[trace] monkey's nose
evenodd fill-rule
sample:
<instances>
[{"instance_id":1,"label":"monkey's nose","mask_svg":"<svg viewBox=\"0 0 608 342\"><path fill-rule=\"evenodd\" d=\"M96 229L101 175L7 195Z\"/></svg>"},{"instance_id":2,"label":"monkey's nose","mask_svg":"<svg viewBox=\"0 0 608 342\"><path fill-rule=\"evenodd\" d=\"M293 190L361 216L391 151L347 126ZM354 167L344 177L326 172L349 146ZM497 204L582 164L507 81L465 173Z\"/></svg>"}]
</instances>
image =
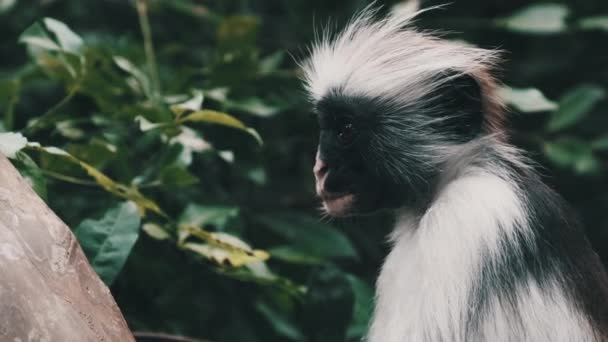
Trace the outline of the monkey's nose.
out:
<instances>
[{"instance_id":1,"label":"monkey's nose","mask_svg":"<svg viewBox=\"0 0 608 342\"><path fill-rule=\"evenodd\" d=\"M314 167L313 168L313 172L317 181L321 181L327 173L329 169L327 165L320 157L318 151L317 153Z\"/></svg>"}]
</instances>

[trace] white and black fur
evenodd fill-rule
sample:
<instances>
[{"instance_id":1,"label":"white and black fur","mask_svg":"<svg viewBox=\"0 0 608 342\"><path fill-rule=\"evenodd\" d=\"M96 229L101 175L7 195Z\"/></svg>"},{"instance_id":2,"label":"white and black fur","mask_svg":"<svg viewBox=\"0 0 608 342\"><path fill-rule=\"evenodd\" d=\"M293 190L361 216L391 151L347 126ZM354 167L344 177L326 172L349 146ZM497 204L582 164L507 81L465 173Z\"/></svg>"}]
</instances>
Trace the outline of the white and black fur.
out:
<instances>
[{"instance_id":1,"label":"white and black fur","mask_svg":"<svg viewBox=\"0 0 608 342\"><path fill-rule=\"evenodd\" d=\"M561 198L544 184L521 153L509 144L503 126L505 111L496 93L497 83L490 74L498 61L497 52L443 40L413 29L412 16L376 19L377 11L368 9L353 19L342 32L334 35L327 33L312 46L310 58L302 63L305 84L320 123L321 133L316 166L317 190L327 212L334 216L348 216L393 208L397 216L396 228L390 238L393 247L384 264L377 283L377 304L367 340L371 342L548 341L580 342L608 340L608 279L598 257L592 250L576 220Z\"/></svg>"}]
</instances>

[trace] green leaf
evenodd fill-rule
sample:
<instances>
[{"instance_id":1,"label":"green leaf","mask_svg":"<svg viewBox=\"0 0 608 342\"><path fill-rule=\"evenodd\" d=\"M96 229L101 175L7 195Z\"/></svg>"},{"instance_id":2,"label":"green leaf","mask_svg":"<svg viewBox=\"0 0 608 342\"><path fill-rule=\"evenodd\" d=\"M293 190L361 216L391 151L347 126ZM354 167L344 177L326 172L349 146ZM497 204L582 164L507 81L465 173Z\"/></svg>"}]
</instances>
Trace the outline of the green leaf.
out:
<instances>
[{"instance_id":1,"label":"green leaf","mask_svg":"<svg viewBox=\"0 0 608 342\"><path fill-rule=\"evenodd\" d=\"M215 230L224 231L229 221L237 217L239 213L239 208L234 206L216 206L193 204L189 204L179 218L178 222L181 224L187 224L189 225L207 227L212 226Z\"/></svg>"},{"instance_id":2,"label":"green leaf","mask_svg":"<svg viewBox=\"0 0 608 342\"><path fill-rule=\"evenodd\" d=\"M142 229L147 235L157 240L166 240L170 238L170 234L164 229L159 225L154 223L147 223L143 224Z\"/></svg>"},{"instance_id":3,"label":"green leaf","mask_svg":"<svg viewBox=\"0 0 608 342\"><path fill-rule=\"evenodd\" d=\"M147 74L126 58L121 56L113 56L113 60L116 65L121 69L131 76L135 82L128 82L132 89L137 93L145 95L146 97L150 99L154 97L153 95L151 82Z\"/></svg>"},{"instance_id":4,"label":"green leaf","mask_svg":"<svg viewBox=\"0 0 608 342\"><path fill-rule=\"evenodd\" d=\"M548 132L556 132L569 127L577 123L586 116L594 106L606 96L606 91L601 87L594 85L581 85L571 90L563 96L559 103L559 109L552 114L547 126Z\"/></svg>"},{"instance_id":5,"label":"green leaf","mask_svg":"<svg viewBox=\"0 0 608 342\"><path fill-rule=\"evenodd\" d=\"M355 300L353 312L353 317L348 328L347 333L348 339L360 339L366 335L371 317L373 312L374 298L374 291L371 286L360 279L352 275L347 275L347 278L351 285L354 294Z\"/></svg>"},{"instance_id":6,"label":"green leaf","mask_svg":"<svg viewBox=\"0 0 608 342\"><path fill-rule=\"evenodd\" d=\"M352 319L355 299L354 297L353 288L345 274L336 267L332 265L328 265L314 272L308 284L308 291L305 298L303 308L303 324L306 328L305 331L309 341L346 341L346 334L347 328Z\"/></svg>"},{"instance_id":7,"label":"green leaf","mask_svg":"<svg viewBox=\"0 0 608 342\"><path fill-rule=\"evenodd\" d=\"M182 248L195 253L213 262L219 266L228 266L237 268L249 264L267 260L270 255L265 251L252 249L248 244L241 240L236 236L224 233L211 233L198 227L187 225L179 225L180 234L179 243ZM185 242L191 236L201 240L205 243Z\"/></svg>"},{"instance_id":8,"label":"green leaf","mask_svg":"<svg viewBox=\"0 0 608 342\"><path fill-rule=\"evenodd\" d=\"M283 61L285 56L284 51L276 51L261 60L259 64L259 72L264 75L269 74L277 70Z\"/></svg>"},{"instance_id":9,"label":"green leaf","mask_svg":"<svg viewBox=\"0 0 608 342\"><path fill-rule=\"evenodd\" d=\"M200 110L202 106L204 98L203 96L203 92L199 90L194 90L194 96L188 100L179 104L175 104L170 107L171 110L178 118L185 113Z\"/></svg>"},{"instance_id":10,"label":"green leaf","mask_svg":"<svg viewBox=\"0 0 608 342\"><path fill-rule=\"evenodd\" d=\"M42 25L41 23L37 22L27 28L20 36L18 41L27 45L44 49L44 50L57 51L61 51L61 48L58 43L56 43Z\"/></svg>"},{"instance_id":11,"label":"green leaf","mask_svg":"<svg viewBox=\"0 0 608 342\"><path fill-rule=\"evenodd\" d=\"M499 96L508 104L512 106L521 112L528 113L544 111L551 111L557 109L558 105L554 102L546 98L541 91L535 88L514 88L506 86L499 90Z\"/></svg>"},{"instance_id":12,"label":"green leaf","mask_svg":"<svg viewBox=\"0 0 608 342\"><path fill-rule=\"evenodd\" d=\"M43 22L49 32L53 33L59 45L63 51L71 53L75 55L81 55L83 47L83 40L68 27L68 26L61 22L52 18L44 18Z\"/></svg>"},{"instance_id":13,"label":"green leaf","mask_svg":"<svg viewBox=\"0 0 608 342\"><path fill-rule=\"evenodd\" d=\"M598 138L593 141L591 145L594 150L597 150L604 151L608 150L608 135L604 135L604 136Z\"/></svg>"},{"instance_id":14,"label":"green leaf","mask_svg":"<svg viewBox=\"0 0 608 342\"><path fill-rule=\"evenodd\" d=\"M185 167L177 165L170 165L163 168L160 173L160 182L164 185L182 187L193 185L199 183L199 179L190 173Z\"/></svg>"},{"instance_id":15,"label":"green leaf","mask_svg":"<svg viewBox=\"0 0 608 342\"><path fill-rule=\"evenodd\" d=\"M232 116L228 114L211 110L202 110L200 111L196 111L186 116L179 119L178 123L192 122L211 123L225 126L241 130L248 133L256 139L260 145L263 144L262 140L258 133L254 129L247 127L244 123Z\"/></svg>"},{"instance_id":16,"label":"green leaf","mask_svg":"<svg viewBox=\"0 0 608 342\"><path fill-rule=\"evenodd\" d=\"M17 0L0 0L0 14L3 14L11 10L16 3Z\"/></svg>"},{"instance_id":17,"label":"green leaf","mask_svg":"<svg viewBox=\"0 0 608 342\"><path fill-rule=\"evenodd\" d=\"M162 216L167 216L155 202L142 195L137 188L124 185L116 182L99 170L87 163L78 159L62 149L55 147L44 147L37 143L28 143L27 147L34 149L47 154L61 157L73 164L79 166L105 190L119 197L135 202L139 208L141 215L145 215L146 210L150 210Z\"/></svg>"},{"instance_id":18,"label":"green leaf","mask_svg":"<svg viewBox=\"0 0 608 342\"><path fill-rule=\"evenodd\" d=\"M111 285L123 267L139 235L140 221L137 206L131 202L125 202L107 211L102 218L98 220L88 219L83 221L75 230L75 235L93 267L100 277L108 286Z\"/></svg>"},{"instance_id":19,"label":"green leaf","mask_svg":"<svg viewBox=\"0 0 608 342\"><path fill-rule=\"evenodd\" d=\"M285 245L283 246L274 247L268 250L270 254L274 259L281 260L285 262L296 264L313 265L318 265L323 264L325 260L305 252L297 249L290 245Z\"/></svg>"},{"instance_id":20,"label":"green leaf","mask_svg":"<svg viewBox=\"0 0 608 342\"><path fill-rule=\"evenodd\" d=\"M350 241L342 232L331 226L320 222L320 219L296 213L277 213L270 215L262 215L255 218L260 224L291 243L294 249L308 254L314 257L323 258L345 257L350 258L356 258L357 254L353 246Z\"/></svg>"},{"instance_id":21,"label":"green leaf","mask_svg":"<svg viewBox=\"0 0 608 342\"><path fill-rule=\"evenodd\" d=\"M17 152L16 157L12 162L15 167L20 173L30 184L36 193L42 198L46 200L47 196L47 187L46 178L42 171L36 163L26 154L22 152Z\"/></svg>"},{"instance_id":22,"label":"green leaf","mask_svg":"<svg viewBox=\"0 0 608 342\"><path fill-rule=\"evenodd\" d=\"M607 31L608 33L608 16L597 16L593 17L590 17L581 19L578 23L579 27L584 30L600 30Z\"/></svg>"},{"instance_id":23,"label":"green leaf","mask_svg":"<svg viewBox=\"0 0 608 342\"><path fill-rule=\"evenodd\" d=\"M545 155L555 164L563 168L568 168L573 170L580 174L587 174L599 171L600 167L600 162L594 154L591 145L577 138L569 138L565 137L553 142L549 142L545 143L544 148Z\"/></svg>"},{"instance_id":24,"label":"green leaf","mask_svg":"<svg viewBox=\"0 0 608 342\"><path fill-rule=\"evenodd\" d=\"M566 19L570 11L565 5L553 3L543 3L541 4L533 4L521 10L506 18L497 20L498 25L506 28L512 31L524 33L541 34L550 34L559 33L565 31L567 27L566 23Z\"/></svg>"},{"instance_id":25,"label":"green leaf","mask_svg":"<svg viewBox=\"0 0 608 342\"><path fill-rule=\"evenodd\" d=\"M275 332L279 335L293 341L304 341L305 337L296 324L287 318L285 314L269 304L260 301L255 304L256 309L270 324Z\"/></svg>"},{"instance_id":26,"label":"green leaf","mask_svg":"<svg viewBox=\"0 0 608 342\"><path fill-rule=\"evenodd\" d=\"M0 133L0 153L3 154L9 158L15 158L17 153L26 146L28 142L26 138L20 133L7 132L5 133Z\"/></svg>"},{"instance_id":27,"label":"green leaf","mask_svg":"<svg viewBox=\"0 0 608 342\"><path fill-rule=\"evenodd\" d=\"M231 100L226 102L226 106L230 109L240 110L247 113L262 117L269 117L273 116L279 112L281 108L275 106L271 106L266 103L257 97L251 97L240 100Z\"/></svg>"}]
</instances>

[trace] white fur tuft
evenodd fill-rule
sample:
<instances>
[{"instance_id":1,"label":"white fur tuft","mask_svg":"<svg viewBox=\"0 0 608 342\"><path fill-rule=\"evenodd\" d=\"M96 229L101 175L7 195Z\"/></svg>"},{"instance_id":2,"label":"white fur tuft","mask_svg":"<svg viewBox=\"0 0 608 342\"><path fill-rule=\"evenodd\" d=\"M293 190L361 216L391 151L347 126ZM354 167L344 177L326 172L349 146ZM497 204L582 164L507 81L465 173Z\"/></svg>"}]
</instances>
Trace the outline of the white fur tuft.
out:
<instances>
[{"instance_id":1,"label":"white fur tuft","mask_svg":"<svg viewBox=\"0 0 608 342\"><path fill-rule=\"evenodd\" d=\"M369 7L351 21L343 31L334 36L326 30L320 40L313 45L310 58L302 63L306 87L312 100L317 101L330 92L337 92L346 95L381 99L401 105L407 105L434 90L450 78L438 77L449 71L455 75L468 73L473 74L480 70L490 69L497 60L497 52L468 46L458 43L441 40L413 29L410 25L415 16L429 9L416 12L404 12L381 19L375 19L377 10Z\"/></svg>"}]
</instances>

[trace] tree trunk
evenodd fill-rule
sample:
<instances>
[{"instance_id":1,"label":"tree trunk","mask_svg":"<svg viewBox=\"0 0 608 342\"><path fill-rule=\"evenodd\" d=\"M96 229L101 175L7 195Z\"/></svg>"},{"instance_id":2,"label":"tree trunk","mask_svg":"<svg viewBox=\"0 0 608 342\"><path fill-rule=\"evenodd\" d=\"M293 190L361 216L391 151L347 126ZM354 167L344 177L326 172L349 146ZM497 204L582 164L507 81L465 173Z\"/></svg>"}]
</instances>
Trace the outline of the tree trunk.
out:
<instances>
[{"instance_id":1,"label":"tree trunk","mask_svg":"<svg viewBox=\"0 0 608 342\"><path fill-rule=\"evenodd\" d=\"M65 342L108 341L135 341L109 290L92 269L70 229L59 219L33 191L30 186L18 173L7 159L0 152L0 341L22 342L31 341Z\"/></svg>"}]
</instances>

